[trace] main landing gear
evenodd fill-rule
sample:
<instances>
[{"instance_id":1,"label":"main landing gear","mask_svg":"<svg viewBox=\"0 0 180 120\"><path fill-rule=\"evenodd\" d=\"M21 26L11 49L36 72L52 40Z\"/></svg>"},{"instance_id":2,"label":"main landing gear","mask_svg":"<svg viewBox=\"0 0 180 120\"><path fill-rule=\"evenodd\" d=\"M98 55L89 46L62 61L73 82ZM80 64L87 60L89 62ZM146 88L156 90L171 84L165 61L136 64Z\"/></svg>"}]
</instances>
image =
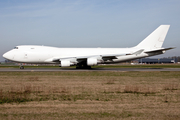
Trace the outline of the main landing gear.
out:
<instances>
[{"instance_id":1,"label":"main landing gear","mask_svg":"<svg viewBox=\"0 0 180 120\"><path fill-rule=\"evenodd\" d=\"M91 69L91 66L89 66L85 64L78 64L76 67L76 69Z\"/></svg>"}]
</instances>

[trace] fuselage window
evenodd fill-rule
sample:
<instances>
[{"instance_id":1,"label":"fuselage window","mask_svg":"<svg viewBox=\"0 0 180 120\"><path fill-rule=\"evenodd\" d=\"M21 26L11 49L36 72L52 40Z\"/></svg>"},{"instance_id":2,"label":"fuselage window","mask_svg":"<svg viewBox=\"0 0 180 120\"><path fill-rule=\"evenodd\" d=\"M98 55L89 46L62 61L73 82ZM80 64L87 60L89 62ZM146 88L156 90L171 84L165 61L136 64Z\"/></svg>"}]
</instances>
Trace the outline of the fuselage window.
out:
<instances>
[{"instance_id":1,"label":"fuselage window","mask_svg":"<svg viewBox=\"0 0 180 120\"><path fill-rule=\"evenodd\" d=\"M14 47L14 49L18 49L18 47Z\"/></svg>"}]
</instances>

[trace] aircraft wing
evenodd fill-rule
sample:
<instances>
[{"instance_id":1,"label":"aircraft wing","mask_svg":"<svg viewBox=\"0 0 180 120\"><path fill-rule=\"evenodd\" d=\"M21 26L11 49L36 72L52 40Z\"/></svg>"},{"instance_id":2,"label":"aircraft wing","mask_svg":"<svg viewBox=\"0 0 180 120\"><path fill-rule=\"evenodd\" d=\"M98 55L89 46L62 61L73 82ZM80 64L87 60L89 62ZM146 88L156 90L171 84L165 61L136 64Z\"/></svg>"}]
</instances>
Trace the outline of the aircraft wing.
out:
<instances>
[{"instance_id":1,"label":"aircraft wing","mask_svg":"<svg viewBox=\"0 0 180 120\"><path fill-rule=\"evenodd\" d=\"M123 56L137 54L135 55L140 54L144 51L144 49L140 49L140 50L133 52L135 53L131 53L117 54L110 54L98 55L84 56L69 57L61 58L55 58L51 60L54 62L60 62L66 60L68 60L74 63L78 63L84 61L85 61L89 58L97 58L99 60L108 61L106 60L118 59L118 57Z\"/></svg>"},{"instance_id":2,"label":"aircraft wing","mask_svg":"<svg viewBox=\"0 0 180 120\"><path fill-rule=\"evenodd\" d=\"M117 59L118 56L123 56L127 54L108 54L106 55L99 55L85 56L81 56L77 57L79 56L75 57L71 57L61 58L56 58L51 61L56 62L58 62L64 60L74 60L72 61L76 60L78 62L84 61L88 59L89 58L95 58L99 59L108 60Z\"/></svg>"}]
</instances>

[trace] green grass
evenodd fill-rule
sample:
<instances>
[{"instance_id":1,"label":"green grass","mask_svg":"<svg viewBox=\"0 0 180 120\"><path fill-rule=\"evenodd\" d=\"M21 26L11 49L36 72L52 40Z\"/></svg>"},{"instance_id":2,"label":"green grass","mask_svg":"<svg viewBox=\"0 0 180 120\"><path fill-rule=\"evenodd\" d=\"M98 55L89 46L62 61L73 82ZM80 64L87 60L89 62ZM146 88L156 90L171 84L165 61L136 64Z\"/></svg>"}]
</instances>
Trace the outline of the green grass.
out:
<instances>
[{"instance_id":1,"label":"green grass","mask_svg":"<svg viewBox=\"0 0 180 120\"><path fill-rule=\"evenodd\" d=\"M35 79L35 76L66 76L71 77L75 76L84 77L101 77L102 76L107 77L105 76L114 77L112 76L119 77L127 76L130 77L147 77L147 79L152 77L167 78L179 78L180 76L180 72L178 71L150 71L140 72L136 71L122 72L106 71L62 71L60 72L57 71L53 72L0 72L0 76L5 75L17 77L29 76L33 77L30 79ZM111 79L113 80L108 80L112 82L115 80Z\"/></svg>"},{"instance_id":2,"label":"green grass","mask_svg":"<svg viewBox=\"0 0 180 120\"><path fill-rule=\"evenodd\" d=\"M93 68L180 68L180 64L148 64L140 65L142 64L137 65L133 65L127 64L129 65L103 65L93 66Z\"/></svg>"}]
</instances>

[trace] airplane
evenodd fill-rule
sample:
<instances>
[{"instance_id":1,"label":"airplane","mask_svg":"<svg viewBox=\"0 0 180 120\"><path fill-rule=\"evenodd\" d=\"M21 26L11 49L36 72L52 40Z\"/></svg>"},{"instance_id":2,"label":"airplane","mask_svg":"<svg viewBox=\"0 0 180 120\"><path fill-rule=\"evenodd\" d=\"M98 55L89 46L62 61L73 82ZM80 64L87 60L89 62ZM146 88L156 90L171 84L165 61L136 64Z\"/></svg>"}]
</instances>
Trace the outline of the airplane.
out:
<instances>
[{"instance_id":1,"label":"airplane","mask_svg":"<svg viewBox=\"0 0 180 120\"><path fill-rule=\"evenodd\" d=\"M59 64L60 67L63 67L76 66L77 70L79 68L83 69L84 68L91 68L91 66L94 66L100 64L107 64L118 63L142 58L161 54L165 53L165 51L172 49L174 49L174 47L164 48L162 46L163 42L164 42L166 35L169 29L170 25L160 25L157 29L153 31L153 32L137 45L133 47L127 48L60 48L47 46L29 45L23 45L17 46L13 49L9 51L4 54L3 55L4 58L18 63L43 64ZM24 66L21 64L20 69L24 69Z\"/></svg>"}]
</instances>

